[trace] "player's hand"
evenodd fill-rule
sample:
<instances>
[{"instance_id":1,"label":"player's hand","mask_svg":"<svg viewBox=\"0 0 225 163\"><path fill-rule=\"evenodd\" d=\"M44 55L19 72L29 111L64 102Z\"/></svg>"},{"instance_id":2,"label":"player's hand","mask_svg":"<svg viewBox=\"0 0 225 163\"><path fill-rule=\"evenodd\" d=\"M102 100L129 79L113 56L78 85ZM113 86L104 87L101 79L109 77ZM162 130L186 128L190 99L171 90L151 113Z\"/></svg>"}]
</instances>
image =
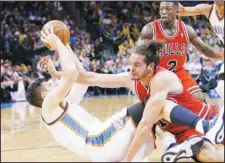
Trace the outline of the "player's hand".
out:
<instances>
[{"instance_id":1,"label":"player's hand","mask_svg":"<svg viewBox=\"0 0 225 163\"><path fill-rule=\"evenodd\" d=\"M48 48L53 51L54 49L55 51L57 47L57 43L58 41L62 42L61 41L54 33L53 26L50 26L50 27L46 29L44 28L41 32L41 39L47 46L48 44Z\"/></svg>"},{"instance_id":2,"label":"player's hand","mask_svg":"<svg viewBox=\"0 0 225 163\"><path fill-rule=\"evenodd\" d=\"M40 60L38 64L39 64L42 70L46 72L47 70L50 74L51 76L51 73L56 71L55 66L52 60L51 60L49 56L45 56L47 57L44 57Z\"/></svg>"}]
</instances>

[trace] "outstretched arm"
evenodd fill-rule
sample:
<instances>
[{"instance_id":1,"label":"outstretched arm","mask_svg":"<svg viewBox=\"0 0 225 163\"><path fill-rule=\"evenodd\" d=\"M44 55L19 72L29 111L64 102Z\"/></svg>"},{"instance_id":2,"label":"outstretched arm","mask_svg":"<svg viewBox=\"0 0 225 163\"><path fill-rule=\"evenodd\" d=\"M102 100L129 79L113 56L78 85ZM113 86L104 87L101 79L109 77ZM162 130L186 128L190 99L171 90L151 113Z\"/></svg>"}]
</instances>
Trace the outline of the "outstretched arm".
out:
<instances>
[{"instance_id":1,"label":"outstretched arm","mask_svg":"<svg viewBox=\"0 0 225 163\"><path fill-rule=\"evenodd\" d=\"M117 74L102 74L88 71L78 72L78 77L76 81L75 82L83 85L92 86L97 86L107 88L112 88L127 87L130 89L132 89L132 80L131 80L128 72ZM40 62L42 68L45 66L47 66L48 71L50 75L54 78L59 79L61 79L62 75L62 72L56 70L53 62L50 58L46 57L44 57Z\"/></svg>"},{"instance_id":2,"label":"outstretched arm","mask_svg":"<svg viewBox=\"0 0 225 163\"><path fill-rule=\"evenodd\" d=\"M183 6L179 3L178 15L181 16L189 16L204 15L208 18L209 16L210 11L212 7L212 5L207 4L203 3L205 4L201 4L191 7L185 7Z\"/></svg>"},{"instance_id":3,"label":"outstretched arm","mask_svg":"<svg viewBox=\"0 0 225 163\"><path fill-rule=\"evenodd\" d=\"M83 73L79 73L78 79L76 81L77 83L82 84L88 85L91 86L97 86L105 88L112 88L127 87L131 89L132 89L132 80L131 80L128 72L126 72L118 74L102 74L91 72L85 72Z\"/></svg>"},{"instance_id":4,"label":"outstretched arm","mask_svg":"<svg viewBox=\"0 0 225 163\"><path fill-rule=\"evenodd\" d=\"M220 51L205 44L202 40L197 34L196 32L191 26L187 25L186 24L187 30L187 32L189 36L189 39L193 46L194 46L202 53L206 56L210 58L217 59L223 59L224 57L224 52L222 50Z\"/></svg>"}]
</instances>

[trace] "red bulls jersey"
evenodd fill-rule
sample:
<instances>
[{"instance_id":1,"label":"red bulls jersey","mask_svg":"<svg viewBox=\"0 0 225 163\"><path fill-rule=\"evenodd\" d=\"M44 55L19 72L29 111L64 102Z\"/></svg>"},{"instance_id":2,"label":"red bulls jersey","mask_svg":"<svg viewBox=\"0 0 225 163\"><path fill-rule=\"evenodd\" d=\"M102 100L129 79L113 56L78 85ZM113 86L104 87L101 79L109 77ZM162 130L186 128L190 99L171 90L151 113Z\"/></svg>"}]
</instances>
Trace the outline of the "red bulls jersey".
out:
<instances>
[{"instance_id":1,"label":"red bulls jersey","mask_svg":"<svg viewBox=\"0 0 225 163\"><path fill-rule=\"evenodd\" d=\"M156 40L160 40L164 42L164 47L161 52L160 55L160 61L159 65L171 71L175 72L180 69L182 68L186 61L187 55L188 44L189 40L186 28L183 22L179 20L176 21L177 25L177 27L176 31L173 36L168 36L164 30L163 31L162 25L159 18L159 20L156 20L151 23L153 27L153 39Z\"/></svg>"},{"instance_id":2,"label":"red bulls jersey","mask_svg":"<svg viewBox=\"0 0 225 163\"><path fill-rule=\"evenodd\" d=\"M199 100L193 97L187 90L183 89L181 91L177 92L170 92L167 97L168 100L171 100L180 105L187 108L188 109L202 117L209 119L211 115L212 111L214 113L215 108L216 109L216 113L218 113L218 108L212 106L208 104L205 104ZM151 91L149 86L148 90L140 81L136 81L134 82L135 86L135 90L136 94L140 100L144 102L146 100L151 97ZM182 132L187 129L189 128L184 126L179 126L172 124L167 121L163 119L159 121L160 127L167 131L171 132L174 134L178 134ZM162 71L169 71L164 68L160 66L158 66L155 71L154 76Z\"/></svg>"}]
</instances>

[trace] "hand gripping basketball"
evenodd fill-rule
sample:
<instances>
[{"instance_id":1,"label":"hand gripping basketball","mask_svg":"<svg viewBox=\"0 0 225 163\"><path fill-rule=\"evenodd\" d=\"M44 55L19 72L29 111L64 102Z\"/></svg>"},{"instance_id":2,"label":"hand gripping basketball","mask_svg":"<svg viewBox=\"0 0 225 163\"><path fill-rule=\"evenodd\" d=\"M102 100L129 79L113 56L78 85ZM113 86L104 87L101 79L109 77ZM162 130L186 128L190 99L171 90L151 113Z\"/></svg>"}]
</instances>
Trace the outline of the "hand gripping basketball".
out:
<instances>
[{"instance_id":1,"label":"hand gripping basketball","mask_svg":"<svg viewBox=\"0 0 225 163\"><path fill-rule=\"evenodd\" d=\"M48 47L51 51L56 50L57 46L57 42L61 41L54 33L53 26L51 26L47 29L43 28L41 32L41 39L47 46L48 44Z\"/></svg>"}]
</instances>

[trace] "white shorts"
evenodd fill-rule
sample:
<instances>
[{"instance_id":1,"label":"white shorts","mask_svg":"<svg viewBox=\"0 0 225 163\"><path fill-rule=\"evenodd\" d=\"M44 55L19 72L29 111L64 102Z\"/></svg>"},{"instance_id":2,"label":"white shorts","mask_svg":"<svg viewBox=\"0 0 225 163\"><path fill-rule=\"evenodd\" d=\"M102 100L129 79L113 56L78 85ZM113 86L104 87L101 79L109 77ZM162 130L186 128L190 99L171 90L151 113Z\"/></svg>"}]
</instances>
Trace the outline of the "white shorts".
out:
<instances>
[{"instance_id":1,"label":"white shorts","mask_svg":"<svg viewBox=\"0 0 225 163\"><path fill-rule=\"evenodd\" d=\"M218 84L216 88L217 93L218 93L223 101L224 103L224 81L223 80L219 80L218 83Z\"/></svg>"}]
</instances>

